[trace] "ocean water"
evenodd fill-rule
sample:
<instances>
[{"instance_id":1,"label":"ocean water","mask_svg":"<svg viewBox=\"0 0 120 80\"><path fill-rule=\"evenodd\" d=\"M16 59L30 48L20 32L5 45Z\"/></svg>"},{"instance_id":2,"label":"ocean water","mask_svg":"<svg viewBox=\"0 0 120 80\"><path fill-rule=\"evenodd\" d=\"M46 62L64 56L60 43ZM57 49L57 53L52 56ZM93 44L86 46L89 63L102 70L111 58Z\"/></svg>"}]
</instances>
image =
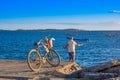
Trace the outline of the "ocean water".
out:
<instances>
[{"instance_id":1,"label":"ocean water","mask_svg":"<svg viewBox=\"0 0 120 80\"><path fill-rule=\"evenodd\" d=\"M116 59L120 59L120 31L88 31L70 30L25 30L7 31L1 30L0 33L0 59L3 60L25 60L27 59L27 55L30 50L30 49L37 48L32 44L37 41L41 39L44 39L46 35L50 34L49 38L52 37L56 38L55 39L55 41L53 41L53 45L54 45L53 49L55 49L60 54L62 61L67 61L69 58L67 51L67 49L63 49L62 46L63 46L67 43L68 39L65 37L69 37L71 35L76 39L83 39L83 40L76 40L77 43L81 43L85 45L84 46L78 47L76 47L76 61L80 66L84 66L88 67L93 66L98 64ZM85 39L89 39L89 41L84 41L84 38Z\"/></svg>"}]
</instances>

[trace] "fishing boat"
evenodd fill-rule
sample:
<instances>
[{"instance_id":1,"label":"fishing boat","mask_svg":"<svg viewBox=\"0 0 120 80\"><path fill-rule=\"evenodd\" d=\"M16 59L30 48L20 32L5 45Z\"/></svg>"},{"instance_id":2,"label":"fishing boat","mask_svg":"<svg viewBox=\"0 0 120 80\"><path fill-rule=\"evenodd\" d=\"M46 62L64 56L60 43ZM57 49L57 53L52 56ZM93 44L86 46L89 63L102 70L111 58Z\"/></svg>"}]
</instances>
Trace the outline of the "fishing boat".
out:
<instances>
[{"instance_id":1,"label":"fishing boat","mask_svg":"<svg viewBox=\"0 0 120 80\"><path fill-rule=\"evenodd\" d=\"M91 41L89 39L85 38L86 39L74 38L75 41ZM65 37L68 39L70 39L70 37Z\"/></svg>"},{"instance_id":2,"label":"fishing boat","mask_svg":"<svg viewBox=\"0 0 120 80\"><path fill-rule=\"evenodd\" d=\"M116 34L105 34L106 37L112 37L116 36Z\"/></svg>"}]
</instances>

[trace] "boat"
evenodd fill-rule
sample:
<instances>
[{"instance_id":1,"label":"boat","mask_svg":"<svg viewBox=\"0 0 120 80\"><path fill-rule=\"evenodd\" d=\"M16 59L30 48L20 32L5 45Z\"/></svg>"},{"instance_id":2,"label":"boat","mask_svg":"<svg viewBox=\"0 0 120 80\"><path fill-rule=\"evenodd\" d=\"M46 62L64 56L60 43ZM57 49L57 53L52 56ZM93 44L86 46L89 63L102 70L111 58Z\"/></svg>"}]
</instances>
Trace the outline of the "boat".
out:
<instances>
[{"instance_id":1,"label":"boat","mask_svg":"<svg viewBox=\"0 0 120 80\"><path fill-rule=\"evenodd\" d=\"M66 34L66 36L77 36L77 34Z\"/></svg>"},{"instance_id":2,"label":"boat","mask_svg":"<svg viewBox=\"0 0 120 80\"><path fill-rule=\"evenodd\" d=\"M117 35L115 34L105 34L106 37L115 37Z\"/></svg>"},{"instance_id":3,"label":"boat","mask_svg":"<svg viewBox=\"0 0 120 80\"><path fill-rule=\"evenodd\" d=\"M75 41L90 41L90 40L86 38L84 39L74 38ZM70 39L70 37L65 37L68 39Z\"/></svg>"}]
</instances>

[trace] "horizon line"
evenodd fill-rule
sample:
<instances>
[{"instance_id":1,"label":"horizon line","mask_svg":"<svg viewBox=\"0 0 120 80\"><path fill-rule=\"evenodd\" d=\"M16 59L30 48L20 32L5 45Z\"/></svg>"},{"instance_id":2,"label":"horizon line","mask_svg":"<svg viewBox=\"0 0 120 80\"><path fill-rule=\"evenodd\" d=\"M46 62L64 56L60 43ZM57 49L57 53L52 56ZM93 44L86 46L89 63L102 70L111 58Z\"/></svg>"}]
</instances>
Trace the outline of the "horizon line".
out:
<instances>
[{"instance_id":1,"label":"horizon line","mask_svg":"<svg viewBox=\"0 0 120 80\"><path fill-rule=\"evenodd\" d=\"M12 30L8 29L0 29L0 31L28 31L37 30L35 31L40 30L67 30L80 31L120 31L120 30L106 30L108 29L104 30L106 29L102 30L87 30L83 29L85 30L81 29L72 28L62 29L54 29L56 28L52 29L49 28L45 29L10 29Z\"/></svg>"}]
</instances>

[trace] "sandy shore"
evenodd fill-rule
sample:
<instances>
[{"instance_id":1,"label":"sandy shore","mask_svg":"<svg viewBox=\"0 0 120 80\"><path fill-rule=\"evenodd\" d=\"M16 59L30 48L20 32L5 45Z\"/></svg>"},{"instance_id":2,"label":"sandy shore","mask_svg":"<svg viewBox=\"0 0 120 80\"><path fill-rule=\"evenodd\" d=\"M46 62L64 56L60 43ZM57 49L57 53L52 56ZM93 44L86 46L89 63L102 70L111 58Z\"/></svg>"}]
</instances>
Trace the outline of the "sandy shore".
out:
<instances>
[{"instance_id":1,"label":"sandy shore","mask_svg":"<svg viewBox=\"0 0 120 80\"><path fill-rule=\"evenodd\" d=\"M53 67L47 63L45 63L42 67L40 71L36 72L32 72L29 68L26 61L22 61L8 60L0 60L0 80L87 80L85 79L90 80L120 80L120 60L115 60L107 62L91 67L88 68L82 67L77 64L73 62L63 62L57 67Z\"/></svg>"},{"instance_id":2,"label":"sandy shore","mask_svg":"<svg viewBox=\"0 0 120 80\"><path fill-rule=\"evenodd\" d=\"M64 79L64 74L60 73L60 75L56 75L55 71L58 69L62 68L64 65L70 64L70 62L62 62L60 66L58 67L53 67L46 63L39 72L32 72L28 67L26 61L22 61L8 60L0 60L0 80L56 80L57 77L57 80L64 80L63 77Z\"/></svg>"}]
</instances>

